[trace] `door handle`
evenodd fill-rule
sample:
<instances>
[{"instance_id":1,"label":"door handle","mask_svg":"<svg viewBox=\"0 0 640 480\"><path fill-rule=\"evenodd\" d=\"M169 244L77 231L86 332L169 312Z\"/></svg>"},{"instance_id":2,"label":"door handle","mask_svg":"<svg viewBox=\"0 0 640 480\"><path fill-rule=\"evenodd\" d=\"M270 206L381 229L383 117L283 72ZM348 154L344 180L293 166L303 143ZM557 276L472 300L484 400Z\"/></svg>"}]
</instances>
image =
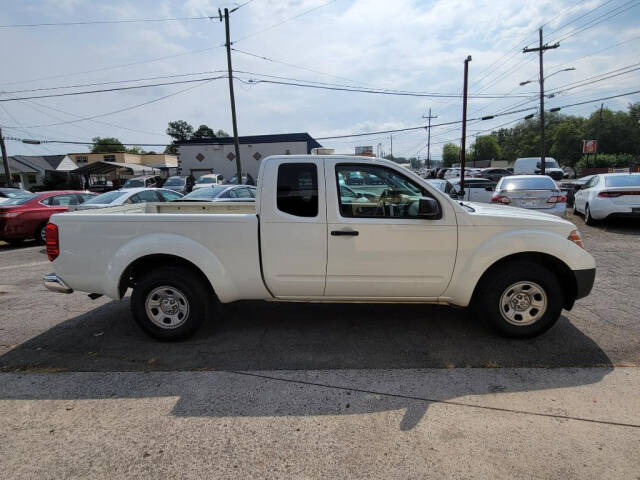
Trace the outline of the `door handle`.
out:
<instances>
[{"instance_id":1,"label":"door handle","mask_svg":"<svg viewBox=\"0 0 640 480\"><path fill-rule=\"evenodd\" d=\"M358 231L350 230L334 230L336 231L331 231L331 235L334 236L358 236L359 232Z\"/></svg>"}]
</instances>

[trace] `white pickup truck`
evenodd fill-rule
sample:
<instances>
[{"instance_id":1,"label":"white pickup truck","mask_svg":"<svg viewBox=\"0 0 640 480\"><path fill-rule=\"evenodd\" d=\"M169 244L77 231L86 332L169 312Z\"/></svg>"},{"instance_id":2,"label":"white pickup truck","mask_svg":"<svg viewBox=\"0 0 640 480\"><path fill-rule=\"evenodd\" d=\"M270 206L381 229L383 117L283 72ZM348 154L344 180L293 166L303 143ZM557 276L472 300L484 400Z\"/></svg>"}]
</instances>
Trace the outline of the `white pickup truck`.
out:
<instances>
[{"instance_id":1,"label":"white pickup truck","mask_svg":"<svg viewBox=\"0 0 640 480\"><path fill-rule=\"evenodd\" d=\"M543 333L557 321L563 308L571 309L575 300L589 294L595 277L595 260L584 248L579 232L566 220L529 210L455 201L413 173L387 160L348 156L271 156L261 162L256 203L217 204L189 203L149 203L54 215L46 229L46 249L56 271L43 279L48 289L68 293L77 290L119 299L131 288L131 309L136 322L152 336L167 340L184 338L194 333L206 318L216 319L216 304L248 299L279 301L432 303L473 307L477 319L485 321L504 336L528 337Z\"/></svg>"}]
</instances>

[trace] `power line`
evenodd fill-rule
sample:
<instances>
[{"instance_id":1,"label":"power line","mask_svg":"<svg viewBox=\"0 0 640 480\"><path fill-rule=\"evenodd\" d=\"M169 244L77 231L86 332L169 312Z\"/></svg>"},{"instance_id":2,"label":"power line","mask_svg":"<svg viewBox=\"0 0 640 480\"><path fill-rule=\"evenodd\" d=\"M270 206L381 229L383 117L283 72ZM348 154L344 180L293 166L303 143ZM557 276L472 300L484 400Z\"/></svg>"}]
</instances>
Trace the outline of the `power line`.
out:
<instances>
[{"instance_id":1,"label":"power line","mask_svg":"<svg viewBox=\"0 0 640 480\"><path fill-rule=\"evenodd\" d=\"M215 77L211 80L206 81L175 92L134 105L109 112L85 117L79 117L78 119L55 123L42 125L36 125L28 126L28 128L37 128L69 124L87 120L91 120L131 110L153 103L184 93L193 89L209 83L216 79L222 78L226 78L226 76L222 76L218 77Z\"/></svg>"},{"instance_id":2,"label":"power line","mask_svg":"<svg viewBox=\"0 0 640 480\"><path fill-rule=\"evenodd\" d=\"M5 82L0 85L1 86L26 83L31 83L44 80L49 80L66 77L99 72L149 63L194 54L212 50L222 47L223 45L217 45L219 46L210 47L159 57L116 65L94 69L67 73L43 77L27 80Z\"/></svg>"},{"instance_id":3,"label":"power line","mask_svg":"<svg viewBox=\"0 0 640 480\"><path fill-rule=\"evenodd\" d=\"M420 97L447 98L460 98L462 95L454 94L428 93L412 92L378 89L368 89L346 86L330 86L327 84L307 84L295 82L289 82L273 80L253 79L245 80L241 78L233 77L245 83L250 84L258 84L263 83L281 85L286 85L327 90L352 92L401 96ZM504 95L473 95L468 98L505 98ZM530 98L532 95L514 95L510 98Z\"/></svg>"},{"instance_id":4,"label":"power line","mask_svg":"<svg viewBox=\"0 0 640 480\"><path fill-rule=\"evenodd\" d=\"M5 102L34 99L60 97L80 95L100 93L119 91L143 88L181 84L200 82L205 82L227 77L225 76L219 76L217 77L207 77L200 79L185 80L179 81L131 86L110 88L111 89L101 89L86 91L44 95L31 96L25 97L13 97L0 99L0 102Z\"/></svg>"},{"instance_id":5,"label":"power line","mask_svg":"<svg viewBox=\"0 0 640 480\"><path fill-rule=\"evenodd\" d=\"M19 24L8 24L0 25L0 28L12 28L52 26L72 26L85 25L108 24L144 23L151 22L167 22L178 21L201 20L207 20L217 19L217 16L195 16L193 17L177 17L153 19L141 19L119 20L93 20L87 21L47 23Z\"/></svg>"},{"instance_id":6,"label":"power line","mask_svg":"<svg viewBox=\"0 0 640 480\"><path fill-rule=\"evenodd\" d=\"M247 35L235 40L231 43L236 43L247 39L265 32L277 27L285 23L287 23L296 19L325 7L331 4L336 2L338 0L332 0L313 8L300 13L292 17L290 17L284 20Z\"/></svg>"}]
</instances>

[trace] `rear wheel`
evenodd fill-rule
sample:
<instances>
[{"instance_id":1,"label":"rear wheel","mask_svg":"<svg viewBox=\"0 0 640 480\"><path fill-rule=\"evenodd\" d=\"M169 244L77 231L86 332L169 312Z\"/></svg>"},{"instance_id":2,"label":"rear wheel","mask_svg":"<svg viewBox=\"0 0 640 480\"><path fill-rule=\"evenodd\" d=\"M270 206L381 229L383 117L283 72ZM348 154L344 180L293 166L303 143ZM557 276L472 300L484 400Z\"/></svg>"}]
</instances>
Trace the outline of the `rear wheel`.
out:
<instances>
[{"instance_id":1,"label":"rear wheel","mask_svg":"<svg viewBox=\"0 0 640 480\"><path fill-rule=\"evenodd\" d=\"M496 268L483 278L482 283L474 299L476 314L501 335L518 338L527 338L541 334L553 326L560 316L564 299L561 287L555 274L534 262L516 261Z\"/></svg>"},{"instance_id":2,"label":"rear wheel","mask_svg":"<svg viewBox=\"0 0 640 480\"><path fill-rule=\"evenodd\" d=\"M597 222L591 215L590 208L588 204L586 204L585 209L585 223L590 226L597 224Z\"/></svg>"},{"instance_id":3,"label":"rear wheel","mask_svg":"<svg viewBox=\"0 0 640 480\"><path fill-rule=\"evenodd\" d=\"M46 241L46 235L45 231L46 223L42 224L36 229L35 236L36 243L39 245L44 245Z\"/></svg>"},{"instance_id":4,"label":"rear wheel","mask_svg":"<svg viewBox=\"0 0 640 480\"><path fill-rule=\"evenodd\" d=\"M142 329L155 338L168 341L184 339L194 334L210 312L213 299L211 291L201 278L188 269L180 267L160 267L146 274L135 284L131 300L131 310L135 320Z\"/></svg>"}]
</instances>

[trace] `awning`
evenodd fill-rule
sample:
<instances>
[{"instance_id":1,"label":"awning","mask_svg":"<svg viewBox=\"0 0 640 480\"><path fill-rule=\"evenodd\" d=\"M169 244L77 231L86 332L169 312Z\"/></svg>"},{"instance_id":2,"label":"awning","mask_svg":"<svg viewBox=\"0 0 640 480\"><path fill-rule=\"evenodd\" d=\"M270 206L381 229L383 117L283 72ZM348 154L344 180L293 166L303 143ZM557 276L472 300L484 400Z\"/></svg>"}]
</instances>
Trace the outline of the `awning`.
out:
<instances>
[{"instance_id":1,"label":"awning","mask_svg":"<svg viewBox=\"0 0 640 480\"><path fill-rule=\"evenodd\" d=\"M127 163L104 161L98 161L83 166L71 171L71 173L83 175L102 175L118 171L119 170L127 170L127 173L135 175L155 174L160 173L160 170L146 165Z\"/></svg>"}]
</instances>

